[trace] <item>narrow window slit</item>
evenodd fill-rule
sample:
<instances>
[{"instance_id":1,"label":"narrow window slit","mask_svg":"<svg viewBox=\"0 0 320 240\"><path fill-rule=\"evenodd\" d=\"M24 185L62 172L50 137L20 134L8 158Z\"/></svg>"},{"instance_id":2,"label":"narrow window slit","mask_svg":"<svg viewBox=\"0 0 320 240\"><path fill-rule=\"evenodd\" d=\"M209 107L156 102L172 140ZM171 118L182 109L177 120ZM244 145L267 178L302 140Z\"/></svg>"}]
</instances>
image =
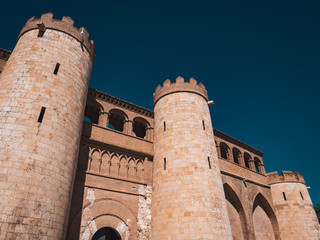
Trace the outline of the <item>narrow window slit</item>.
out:
<instances>
[{"instance_id":1,"label":"narrow window slit","mask_svg":"<svg viewBox=\"0 0 320 240\"><path fill-rule=\"evenodd\" d=\"M164 131L166 131L166 122L164 121L163 123Z\"/></svg>"},{"instance_id":2,"label":"narrow window slit","mask_svg":"<svg viewBox=\"0 0 320 240\"><path fill-rule=\"evenodd\" d=\"M205 124L203 119L202 122L203 130L205 130Z\"/></svg>"},{"instance_id":3,"label":"narrow window slit","mask_svg":"<svg viewBox=\"0 0 320 240\"><path fill-rule=\"evenodd\" d=\"M209 169L211 169L211 165L210 158L208 155L207 160L208 158L208 163Z\"/></svg>"},{"instance_id":4,"label":"narrow window slit","mask_svg":"<svg viewBox=\"0 0 320 240\"><path fill-rule=\"evenodd\" d=\"M54 73L56 76L59 70L60 65L61 64L57 63L54 70Z\"/></svg>"},{"instance_id":5,"label":"narrow window slit","mask_svg":"<svg viewBox=\"0 0 320 240\"><path fill-rule=\"evenodd\" d=\"M42 38L40 37L44 37L43 36L45 32L46 31L40 30L39 31L37 37Z\"/></svg>"},{"instance_id":6,"label":"narrow window slit","mask_svg":"<svg viewBox=\"0 0 320 240\"><path fill-rule=\"evenodd\" d=\"M166 170L166 158L164 158L164 170Z\"/></svg>"},{"instance_id":7,"label":"narrow window slit","mask_svg":"<svg viewBox=\"0 0 320 240\"><path fill-rule=\"evenodd\" d=\"M38 118L38 122L41 123L43 119L46 108L44 107L42 107Z\"/></svg>"},{"instance_id":8,"label":"narrow window slit","mask_svg":"<svg viewBox=\"0 0 320 240\"><path fill-rule=\"evenodd\" d=\"M284 200L286 201L287 200L286 196L284 192L282 192Z\"/></svg>"},{"instance_id":9,"label":"narrow window slit","mask_svg":"<svg viewBox=\"0 0 320 240\"><path fill-rule=\"evenodd\" d=\"M303 196L300 190L300 195L302 200L304 200Z\"/></svg>"}]
</instances>

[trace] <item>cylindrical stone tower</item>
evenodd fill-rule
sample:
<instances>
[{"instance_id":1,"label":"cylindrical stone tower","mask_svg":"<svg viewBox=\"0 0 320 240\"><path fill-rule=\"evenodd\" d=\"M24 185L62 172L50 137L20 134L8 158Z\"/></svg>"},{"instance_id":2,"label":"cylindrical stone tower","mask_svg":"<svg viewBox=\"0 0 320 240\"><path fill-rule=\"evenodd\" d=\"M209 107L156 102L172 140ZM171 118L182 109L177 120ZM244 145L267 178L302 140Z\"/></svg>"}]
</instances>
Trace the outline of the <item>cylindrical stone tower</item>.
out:
<instances>
[{"instance_id":1,"label":"cylindrical stone tower","mask_svg":"<svg viewBox=\"0 0 320 240\"><path fill-rule=\"evenodd\" d=\"M89 34L84 28L78 29L73 26L73 20L68 17L64 17L60 20L53 19L53 14L49 13L42 15L41 19L31 18L26 24L19 35L17 44L0 76L0 239L63 239L65 232L74 177L86 99L90 75L94 59L95 44L89 40Z\"/></svg>"},{"instance_id":2,"label":"cylindrical stone tower","mask_svg":"<svg viewBox=\"0 0 320 240\"><path fill-rule=\"evenodd\" d=\"M178 77L175 83L171 83L169 79L164 82L163 87L158 86L154 94L154 111L155 115L154 148L153 188L152 201L152 240L175 239L187 240L206 239L228 240L232 237L217 155L208 105L207 91L202 84L191 78L189 82L184 82L184 78Z\"/></svg>"},{"instance_id":3,"label":"cylindrical stone tower","mask_svg":"<svg viewBox=\"0 0 320 240\"><path fill-rule=\"evenodd\" d=\"M300 173L288 171L282 171L282 176L279 176L277 172L269 173L268 178L271 189L273 204L275 208L275 212L279 225L281 237L282 240L320 240L320 228L316 214L303 177Z\"/></svg>"}]
</instances>

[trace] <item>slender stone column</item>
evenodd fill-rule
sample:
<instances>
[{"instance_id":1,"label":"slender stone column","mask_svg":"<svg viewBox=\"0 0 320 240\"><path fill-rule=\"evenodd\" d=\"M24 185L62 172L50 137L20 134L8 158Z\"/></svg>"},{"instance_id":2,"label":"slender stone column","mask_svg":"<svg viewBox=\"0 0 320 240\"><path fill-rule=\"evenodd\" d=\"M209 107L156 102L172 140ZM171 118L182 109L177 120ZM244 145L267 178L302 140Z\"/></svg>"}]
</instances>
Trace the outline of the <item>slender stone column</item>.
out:
<instances>
[{"instance_id":1,"label":"slender stone column","mask_svg":"<svg viewBox=\"0 0 320 240\"><path fill-rule=\"evenodd\" d=\"M243 157L242 153L238 155L238 159L239 163L240 166L245 167L244 157Z\"/></svg>"},{"instance_id":2,"label":"slender stone column","mask_svg":"<svg viewBox=\"0 0 320 240\"><path fill-rule=\"evenodd\" d=\"M152 141L153 139L153 128L151 127L147 127L146 132L146 140Z\"/></svg>"},{"instance_id":3,"label":"slender stone column","mask_svg":"<svg viewBox=\"0 0 320 240\"><path fill-rule=\"evenodd\" d=\"M218 157L221 158L221 150L219 144L216 145L217 153Z\"/></svg>"},{"instance_id":4,"label":"slender stone column","mask_svg":"<svg viewBox=\"0 0 320 240\"><path fill-rule=\"evenodd\" d=\"M124 130L123 132L129 135L134 135L133 132L133 121L128 119L124 121Z\"/></svg>"},{"instance_id":5,"label":"slender stone column","mask_svg":"<svg viewBox=\"0 0 320 240\"><path fill-rule=\"evenodd\" d=\"M256 171L255 164L254 165L254 160L253 159L249 159L248 161L250 170Z\"/></svg>"},{"instance_id":6,"label":"slender stone column","mask_svg":"<svg viewBox=\"0 0 320 240\"><path fill-rule=\"evenodd\" d=\"M258 169L259 173L265 174L265 170L264 165L263 163L259 163L258 165Z\"/></svg>"},{"instance_id":7,"label":"slender stone column","mask_svg":"<svg viewBox=\"0 0 320 240\"><path fill-rule=\"evenodd\" d=\"M101 126L107 128L109 123L109 113L105 112L101 112L99 116L99 123L98 121L99 126Z\"/></svg>"}]
</instances>

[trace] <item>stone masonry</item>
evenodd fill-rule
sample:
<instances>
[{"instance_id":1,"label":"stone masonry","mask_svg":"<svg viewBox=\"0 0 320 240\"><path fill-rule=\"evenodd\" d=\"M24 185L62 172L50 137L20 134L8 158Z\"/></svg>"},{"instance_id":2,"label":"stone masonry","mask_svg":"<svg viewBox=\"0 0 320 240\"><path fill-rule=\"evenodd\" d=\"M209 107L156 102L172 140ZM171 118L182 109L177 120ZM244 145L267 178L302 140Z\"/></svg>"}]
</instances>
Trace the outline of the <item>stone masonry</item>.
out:
<instances>
[{"instance_id":1,"label":"stone masonry","mask_svg":"<svg viewBox=\"0 0 320 240\"><path fill-rule=\"evenodd\" d=\"M192 79L185 83L183 78L179 77L174 84L167 80L162 87L158 87L154 95L155 120L154 141L154 162L152 204L152 239L179 239L184 240L191 239L219 239L223 240L232 239L231 232L221 178L219 166L208 105L207 92L202 84L197 84L196 80Z\"/></svg>"},{"instance_id":2,"label":"stone masonry","mask_svg":"<svg viewBox=\"0 0 320 240\"><path fill-rule=\"evenodd\" d=\"M179 76L174 83L167 80L154 91L154 112L121 99L88 87L95 54L95 46L85 28L76 29L70 16L58 20L50 13L28 20L18 37L16 47L11 51L0 49L0 239L41 239L96 240L100 238L118 240L197 239L270 240L320 240L320 229L304 179L300 174L283 170L281 177L278 173L265 173L263 152L213 128L209 111L208 93L203 85L192 78L186 82Z\"/></svg>"},{"instance_id":3,"label":"stone masonry","mask_svg":"<svg viewBox=\"0 0 320 240\"><path fill-rule=\"evenodd\" d=\"M286 240L294 240L305 239L316 240L320 239L320 229L317 217L314 210L303 176L297 173L286 171L282 171L282 176L279 176L278 173L268 173L269 183L271 186L272 198L274 205L277 218L279 223L281 235L281 239Z\"/></svg>"},{"instance_id":4,"label":"stone masonry","mask_svg":"<svg viewBox=\"0 0 320 240\"><path fill-rule=\"evenodd\" d=\"M72 19L66 17L61 21L53 20L53 14L45 14L39 19L31 18L21 32L16 46L0 76L0 167L1 171L0 184L0 218L1 224L0 239L62 239L65 233L69 209L69 201L71 196L80 140L82 123L89 81L93 60L92 56L86 47L81 47L81 42L73 36L73 32L68 29L75 29ZM44 25L42 30L36 25ZM39 34L43 30L43 35Z\"/></svg>"}]
</instances>

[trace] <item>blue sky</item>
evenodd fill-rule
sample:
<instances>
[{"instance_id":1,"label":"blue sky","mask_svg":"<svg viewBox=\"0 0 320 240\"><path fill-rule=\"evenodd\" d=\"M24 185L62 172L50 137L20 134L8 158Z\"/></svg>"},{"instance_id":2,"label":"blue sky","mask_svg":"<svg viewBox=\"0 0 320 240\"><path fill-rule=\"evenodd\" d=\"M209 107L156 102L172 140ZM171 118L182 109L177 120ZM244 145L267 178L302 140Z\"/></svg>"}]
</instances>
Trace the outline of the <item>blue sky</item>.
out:
<instances>
[{"instance_id":1,"label":"blue sky","mask_svg":"<svg viewBox=\"0 0 320 240\"><path fill-rule=\"evenodd\" d=\"M175 1L116 0L110 1L60 1L31 1L20 2L8 1L2 2L0 47L12 50L19 32L27 20L33 16L40 17L42 13L53 12L58 19L65 15L73 18L77 27L85 26L96 43L96 58L91 80L90 86L141 106L152 109L152 95L157 85L162 83L166 78L173 80L180 75L187 79L193 77L205 85L211 98L216 103L211 108L214 128L232 136L264 152L264 161L267 172L286 170L296 171L304 175L314 204L320 203L319 167L318 168L319 155L320 113L319 109L320 97L319 91L320 39L319 25L320 21L320 1L314 1L201 1Z\"/></svg>"}]
</instances>

